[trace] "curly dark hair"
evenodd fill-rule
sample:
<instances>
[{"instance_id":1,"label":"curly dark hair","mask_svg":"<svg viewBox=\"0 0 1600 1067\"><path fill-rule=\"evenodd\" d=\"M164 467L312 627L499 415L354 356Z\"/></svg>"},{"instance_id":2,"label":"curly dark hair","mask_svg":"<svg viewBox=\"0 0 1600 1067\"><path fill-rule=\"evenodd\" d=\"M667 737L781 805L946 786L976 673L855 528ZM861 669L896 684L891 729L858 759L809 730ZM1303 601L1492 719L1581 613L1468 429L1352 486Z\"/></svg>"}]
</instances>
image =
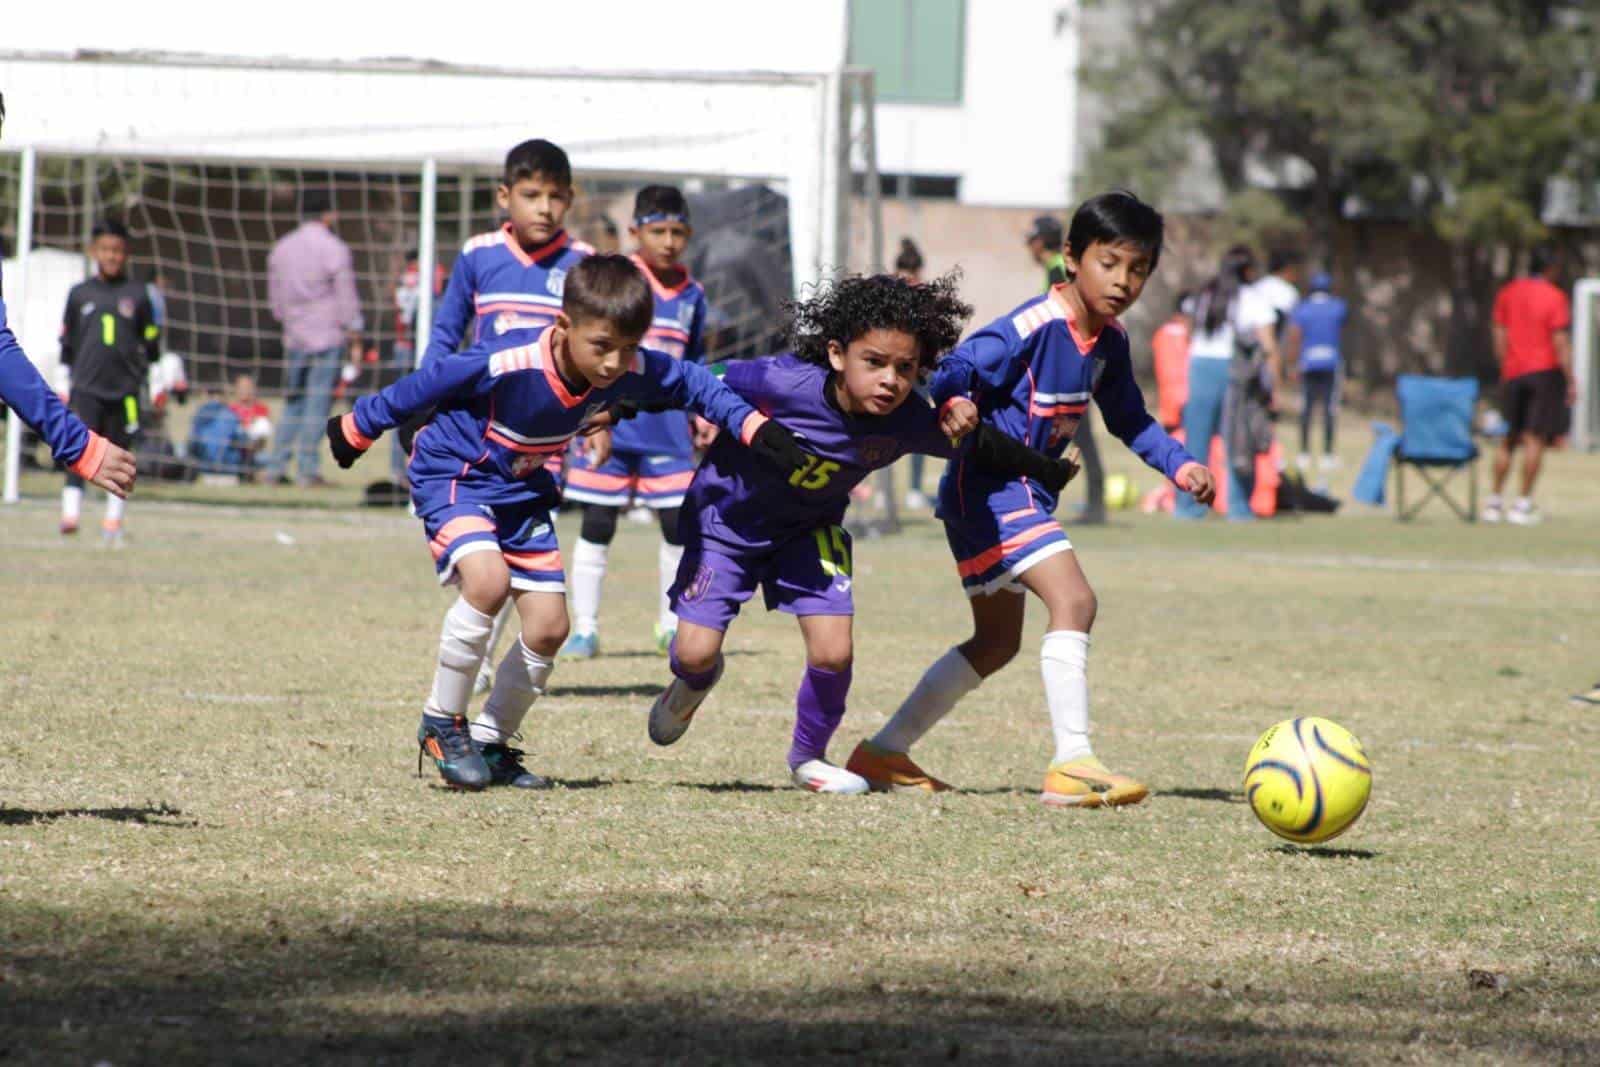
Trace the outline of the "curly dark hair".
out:
<instances>
[{"instance_id":1,"label":"curly dark hair","mask_svg":"<svg viewBox=\"0 0 1600 1067\"><path fill-rule=\"evenodd\" d=\"M928 370L959 341L963 326L974 309L958 297L959 270L954 270L930 282L912 283L891 275L847 276L821 288L807 299L786 302L787 330L798 358L828 367L828 343L835 340L843 347L874 329L898 330L913 336L917 340L920 366Z\"/></svg>"}]
</instances>

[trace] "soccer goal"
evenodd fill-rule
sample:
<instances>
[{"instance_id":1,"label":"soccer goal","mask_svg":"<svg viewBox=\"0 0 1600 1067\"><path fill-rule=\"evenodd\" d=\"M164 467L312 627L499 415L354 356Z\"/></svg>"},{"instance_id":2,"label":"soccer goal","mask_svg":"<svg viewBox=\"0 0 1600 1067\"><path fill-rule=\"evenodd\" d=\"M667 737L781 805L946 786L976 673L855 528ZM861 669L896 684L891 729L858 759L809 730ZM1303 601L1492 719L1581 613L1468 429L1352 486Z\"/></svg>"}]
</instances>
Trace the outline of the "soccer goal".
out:
<instances>
[{"instance_id":1,"label":"soccer goal","mask_svg":"<svg viewBox=\"0 0 1600 1067\"><path fill-rule=\"evenodd\" d=\"M735 358L776 350L779 302L838 271L882 269L871 73L852 70L811 74L523 72L410 62L319 63L144 55L47 56L0 52L0 76L10 113L0 154L0 244L5 245L7 300L19 339L48 379L57 377L57 334L67 289L86 274L88 231L101 216L118 216L131 229L135 274L156 285L165 310L164 348L182 358L194 404L226 400L244 374L266 399L282 395L286 359L267 299L266 262L273 243L296 226L303 191L328 192L356 262L368 350L361 378L344 387L360 393L392 380L418 359L431 317L434 289L416 282L447 270L465 240L500 223L494 194L505 150L530 136L561 143L573 160L579 194L567 226L575 235L607 251L624 242L634 191L648 182L678 183L689 194L697 228L689 265L706 287L711 310L710 357ZM23 434L14 414L8 421L4 494L16 501ZM188 426L156 414L153 442L184 458ZM849 196L851 173L866 174L864 198ZM239 474L249 463L230 458L210 464Z\"/></svg>"}]
</instances>

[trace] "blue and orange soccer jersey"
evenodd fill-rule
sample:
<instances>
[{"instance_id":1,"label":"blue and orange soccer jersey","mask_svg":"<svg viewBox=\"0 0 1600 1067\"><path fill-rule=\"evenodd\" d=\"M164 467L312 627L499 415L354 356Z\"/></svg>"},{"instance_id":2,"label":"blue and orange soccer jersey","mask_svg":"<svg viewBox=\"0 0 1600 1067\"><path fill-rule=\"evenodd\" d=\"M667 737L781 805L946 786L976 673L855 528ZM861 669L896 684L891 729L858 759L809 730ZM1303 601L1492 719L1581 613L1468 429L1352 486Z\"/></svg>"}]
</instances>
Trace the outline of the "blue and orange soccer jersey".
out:
<instances>
[{"instance_id":1,"label":"blue and orange soccer jersey","mask_svg":"<svg viewBox=\"0 0 1600 1067\"><path fill-rule=\"evenodd\" d=\"M436 413L416 435L408 468L416 510L423 518L442 582L451 578L458 557L474 542L500 547L522 588L551 587L561 583L559 556L540 555L554 550L554 533L537 529L548 524L547 511L558 501L558 488L544 461L565 449L588 416L620 399L660 400L696 411L746 443L765 419L705 369L647 349L640 349L629 372L608 387L571 392L558 374L551 348L554 331L547 328L532 344L487 344L428 360L423 367L376 394L360 398L344 422L347 438L360 445L432 407Z\"/></svg>"},{"instance_id":2,"label":"blue and orange soccer jersey","mask_svg":"<svg viewBox=\"0 0 1600 1067\"><path fill-rule=\"evenodd\" d=\"M1132 371L1127 334L1115 319L1093 337L1081 335L1063 295L1060 285L971 334L940 363L929 389L940 406L957 396L974 400L984 421L1041 452L1059 458L1073 437L1091 398L1098 404L1108 428L1147 464L1171 479L1192 458L1148 413ZM941 482L938 508L968 594L995 591L1050 553L1070 547L1052 516L1058 499L1037 483L980 470L963 455L948 466Z\"/></svg>"},{"instance_id":3,"label":"blue and orange soccer jersey","mask_svg":"<svg viewBox=\"0 0 1600 1067\"><path fill-rule=\"evenodd\" d=\"M508 225L472 238L465 243L452 268L448 284L436 310L425 355L425 361L470 345L498 342L509 344L528 344L546 327L553 324L560 309L566 273L594 249L562 230L543 246L528 252L522 249Z\"/></svg>"},{"instance_id":4,"label":"blue and orange soccer jersey","mask_svg":"<svg viewBox=\"0 0 1600 1067\"><path fill-rule=\"evenodd\" d=\"M621 507L633 501L655 508L678 507L693 477L694 465L688 414L681 412L642 413L618 425L613 433L613 455L600 467L592 467L584 456L575 453L567 469L565 499L576 502ZM697 364L703 359L706 300L703 288L686 273L677 287L665 287L637 254L632 259L651 284L654 296L654 315L643 346Z\"/></svg>"}]
</instances>

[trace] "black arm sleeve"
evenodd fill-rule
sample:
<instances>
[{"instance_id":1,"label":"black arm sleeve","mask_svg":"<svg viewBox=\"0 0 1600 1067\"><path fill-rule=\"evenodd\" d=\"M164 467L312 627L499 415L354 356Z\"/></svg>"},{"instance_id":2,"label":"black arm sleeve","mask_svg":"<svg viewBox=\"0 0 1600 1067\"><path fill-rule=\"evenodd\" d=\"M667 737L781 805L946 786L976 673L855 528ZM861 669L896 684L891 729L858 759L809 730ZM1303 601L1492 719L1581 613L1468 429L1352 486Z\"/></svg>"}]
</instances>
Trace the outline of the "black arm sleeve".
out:
<instances>
[{"instance_id":1,"label":"black arm sleeve","mask_svg":"<svg viewBox=\"0 0 1600 1067\"><path fill-rule=\"evenodd\" d=\"M1032 449L985 422L977 429L973 452L974 460L980 468L995 474L1026 477L1036 480L1054 493L1059 493L1076 472L1076 467L1063 460L1053 459Z\"/></svg>"}]
</instances>

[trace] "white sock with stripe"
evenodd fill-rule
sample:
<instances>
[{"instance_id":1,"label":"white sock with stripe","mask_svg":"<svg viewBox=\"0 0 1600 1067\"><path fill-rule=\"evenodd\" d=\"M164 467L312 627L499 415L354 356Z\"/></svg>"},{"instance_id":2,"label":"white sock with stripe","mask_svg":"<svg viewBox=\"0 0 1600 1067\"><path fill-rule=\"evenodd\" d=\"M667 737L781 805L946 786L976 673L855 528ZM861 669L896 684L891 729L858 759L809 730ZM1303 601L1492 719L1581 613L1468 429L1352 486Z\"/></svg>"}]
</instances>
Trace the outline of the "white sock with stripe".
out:
<instances>
[{"instance_id":1,"label":"white sock with stripe","mask_svg":"<svg viewBox=\"0 0 1600 1067\"><path fill-rule=\"evenodd\" d=\"M662 540L658 549L658 576L660 599L658 622L663 630L676 630L677 619L671 610L668 592L675 581L684 550L681 545L671 545Z\"/></svg>"},{"instance_id":2,"label":"white sock with stripe","mask_svg":"<svg viewBox=\"0 0 1600 1067\"><path fill-rule=\"evenodd\" d=\"M108 494L105 515L103 521L103 528L109 531L121 530L126 506L126 500L117 496Z\"/></svg>"},{"instance_id":3,"label":"white sock with stripe","mask_svg":"<svg viewBox=\"0 0 1600 1067\"><path fill-rule=\"evenodd\" d=\"M574 632L583 635L597 635L601 590L607 568L609 546L588 541L579 537L572 555L571 580L571 599L574 616Z\"/></svg>"},{"instance_id":4,"label":"white sock with stripe","mask_svg":"<svg viewBox=\"0 0 1600 1067\"><path fill-rule=\"evenodd\" d=\"M905 753L958 703L962 698L980 685L983 680L958 648L952 647L930 666L888 723L870 740L874 746L894 752Z\"/></svg>"},{"instance_id":5,"label":"white sock with stripe","mask_svg":"<svg viewBox=\"0 0 1600 1067\"><path fill-rule=\"evenodd\" d=\"M555 662L553 657L546 657L527 649L520 636L501 662L497 670L493 687L482 709L470 728L473 739L481 743L506 743L516 734L533 702L544 693Z\"/></svg>"},{"instance_id":6,"label":"white sock with stripe","mask_svg":"<svg viewBox=\"0 0 1600 1067\"><path fill-rule=\"evenodd\" d=\"M1041 646L1041 669L1055 743L1054 764L1093 755L1089 740L1089 701L1086 668L1090 639L1085 631L1051 631L1044 634Z\"/></svg>"},{"instance_id":7,"label":"white sock with stripe","mask_svg":"<svg viewBox=\"0 0 1600 1067\"><path fill-rule=\"evenodd\" d=\"M494 620L474 608L463 598L458 597L445 616L441 631L437 666L432 690L424 707L424 714L447 718L465 714L479 667L488 649Z\"/></svg>"}]
</instances>

